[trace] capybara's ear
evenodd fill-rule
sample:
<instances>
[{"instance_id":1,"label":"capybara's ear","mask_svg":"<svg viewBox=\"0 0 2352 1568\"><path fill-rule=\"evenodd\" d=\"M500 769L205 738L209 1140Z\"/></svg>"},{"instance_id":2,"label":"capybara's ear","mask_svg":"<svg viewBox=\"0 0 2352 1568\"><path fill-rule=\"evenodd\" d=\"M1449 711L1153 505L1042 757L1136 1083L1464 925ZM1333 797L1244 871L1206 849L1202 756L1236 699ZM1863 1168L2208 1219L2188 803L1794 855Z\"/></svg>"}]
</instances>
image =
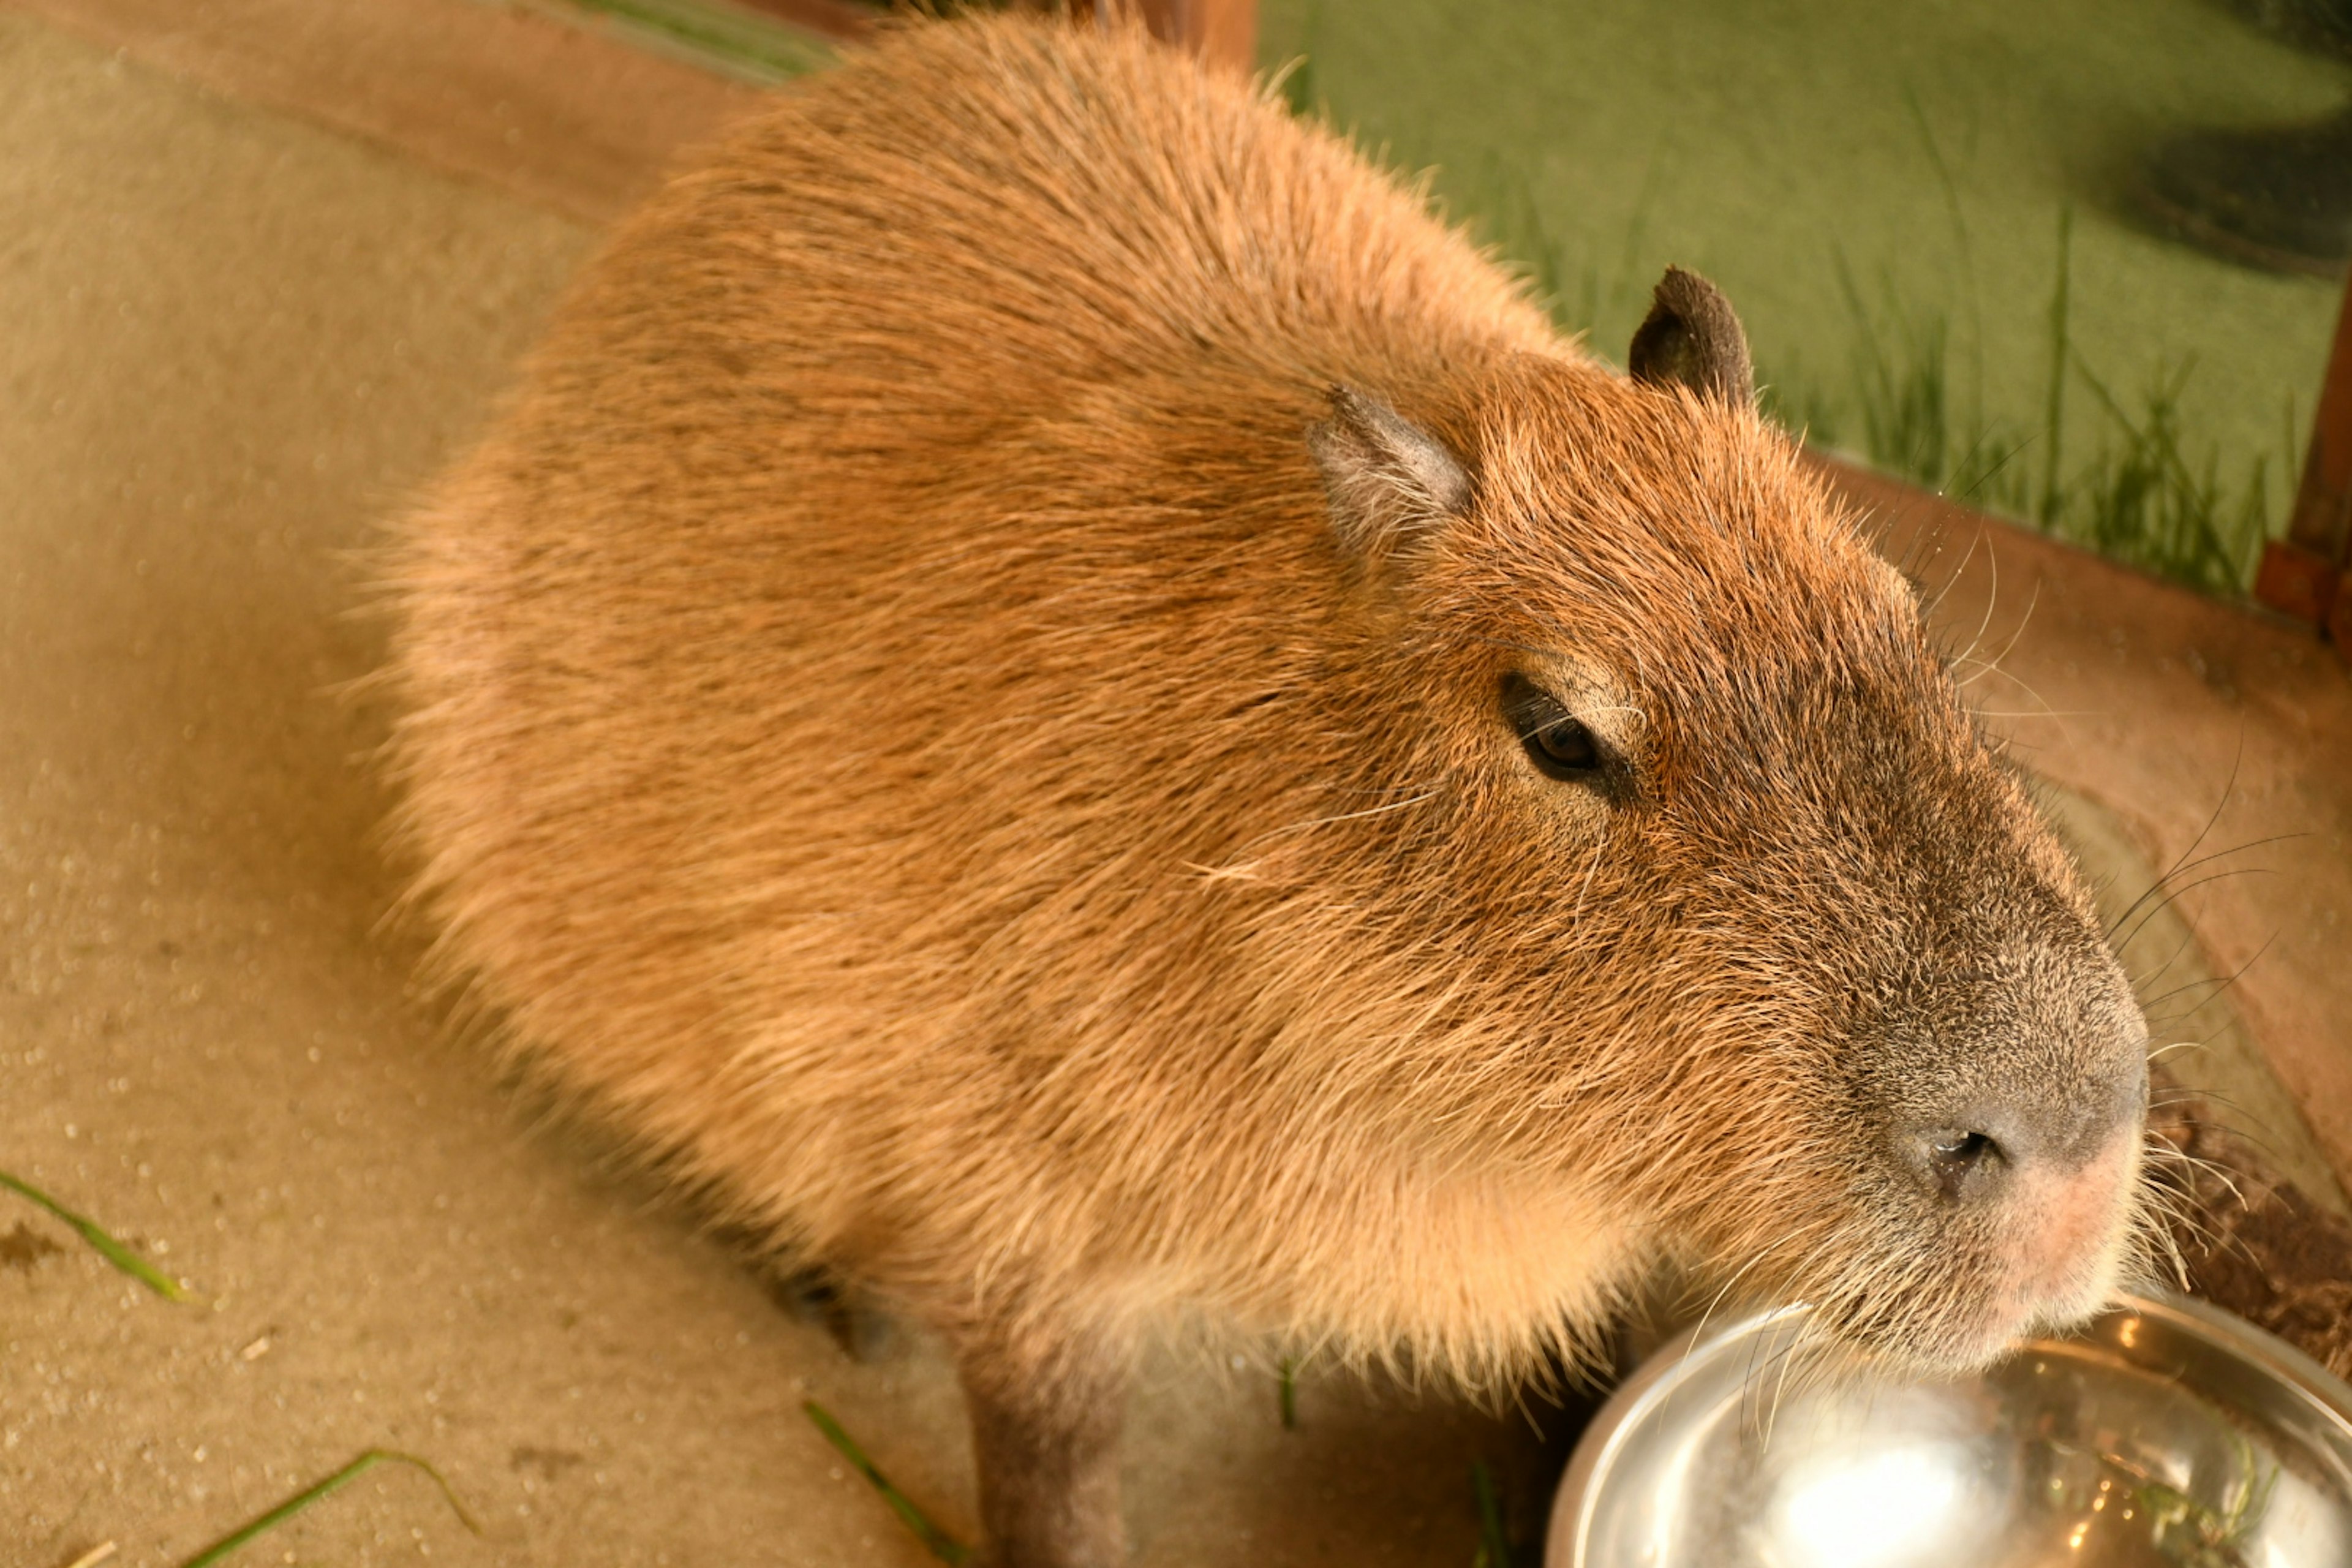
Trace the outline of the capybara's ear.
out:
<instances>
[{"instance_id":1,"label":"capybara's ear","mask_svg":"<svg viewBox=\"0 0 2352 1568\"><path fill-rule=\"evenodd\" d=\"M1349 556L1363 563L1384 556L1400 534L1433 525L1468 508L1473 483L1460 462L1435 438L1402 416L1381 399L1342 384L1328 389L1332 417L1307 431L1307 444L1325 479L1334 531Z\"/></svg>"},{"instance_id":2,"label":"capybara's ear","mask_svg":"<svg viewBox=\"0 0 2352 1568\"><path fill-rule=\"evenodd\" d=\"M1752 367L1744 330L1727 300L1704 277L1670 266L1654 291L1652 309L1633 336L1628 356L1633 379L1653 385L1681 384L1704 397L1715 397L1737 406L1748 406L1754 400Z\"/></svg>"}]
</instances>

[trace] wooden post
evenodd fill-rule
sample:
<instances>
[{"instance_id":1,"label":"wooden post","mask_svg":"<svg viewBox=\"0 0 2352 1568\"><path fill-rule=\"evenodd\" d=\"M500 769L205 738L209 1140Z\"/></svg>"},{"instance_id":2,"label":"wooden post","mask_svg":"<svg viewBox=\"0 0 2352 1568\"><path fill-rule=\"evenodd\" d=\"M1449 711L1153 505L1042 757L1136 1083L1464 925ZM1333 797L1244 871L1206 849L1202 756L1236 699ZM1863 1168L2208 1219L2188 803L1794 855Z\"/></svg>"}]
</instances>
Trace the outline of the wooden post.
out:
<instances>
[{"instance_id":1,"label":"wooden post","mask_svg":"<svg viewBox=\"0 0 2352 1568\"><path fill-rule=\"evenodd\" d=\"M2341 650L2352 655L2352 279L2348 279L2345 301L2340 312L2299 489L2285 539L2267 542L2255 585L2256 599L2329 635Z\"/></svg>"}]
</instances>

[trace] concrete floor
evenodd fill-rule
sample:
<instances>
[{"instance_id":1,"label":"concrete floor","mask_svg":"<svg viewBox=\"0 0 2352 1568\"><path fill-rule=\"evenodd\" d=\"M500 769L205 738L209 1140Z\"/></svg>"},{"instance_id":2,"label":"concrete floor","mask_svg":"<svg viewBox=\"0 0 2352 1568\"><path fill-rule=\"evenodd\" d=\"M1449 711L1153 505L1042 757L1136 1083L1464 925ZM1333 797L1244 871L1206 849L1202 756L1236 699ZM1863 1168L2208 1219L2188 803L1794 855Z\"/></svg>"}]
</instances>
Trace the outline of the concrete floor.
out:
<instances>
[{"instance_id":1,"label":"concrete floor","mask_svg":"<svg viewBox=\"0 0 2352 1568\"><path fill-rule=\"evenodd\" d=\"M0 1568L61 1568L110 1540L121 1563L168 1564L369 1446L404 1447L438 1464L487 1529L468 1537L420 1476L382 1469L247 1552L244 1561L552 1564L904 1563L929 1561L799 1415L814 1395L954 1531L971 1532L968 1458L953 1388L933 1348L917 1338L860 1365L580 1140L532 1123L406 989L413 939L383 924L394 889L373 847L385 804L366 767L383 715L339 691L375 660L346 552L472 434L603 218L648 182L675 145L750 102L742 89L455 0L308 0L304 33L237 29L291 0L167 7L142 0L22 0L0 18L0 1163L99 1215L192 1284L176 1307L143 1295L35 1210L0 1210ZM2082 800L2060 808L2120 896L2186 847L2242 758L2215 842L2306 832L2269 861L2282 875L2211 889L2195 945L2151 989L2271 947L2225 1005L2180 1027L2309 1182L2326 1189L2352 1150L2342 947L2352 694L2324 651L2112 569L2017 540L2000 545L2005 581L2040 580L2041 606L2003 676L2074 717L2025 722L2037 763ZM1309 1372L1287 1432L1264 1365L1172 1349L1156 1360L1132 1413L1129 1520L1140 1564L1469 1563L1476 1533L1467 1466L1481 1455L1501 1466L1521 1533L1537 1534L1546 1458L1526 1426ZM1986 598L1972 554L1946 613L1971 628ZM455 89L436 57L477 73Z\"/></svg>"}]
</instances>

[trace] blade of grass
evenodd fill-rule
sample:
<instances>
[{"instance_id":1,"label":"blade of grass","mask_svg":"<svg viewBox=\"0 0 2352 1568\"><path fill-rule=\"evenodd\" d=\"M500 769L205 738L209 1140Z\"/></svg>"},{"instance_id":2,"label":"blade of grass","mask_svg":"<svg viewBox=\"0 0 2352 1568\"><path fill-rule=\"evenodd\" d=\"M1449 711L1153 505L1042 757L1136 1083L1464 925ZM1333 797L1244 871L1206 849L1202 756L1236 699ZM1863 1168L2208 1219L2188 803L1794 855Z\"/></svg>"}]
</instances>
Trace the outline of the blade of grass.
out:
<instances>
[{"instance_id":1,"label":"blade of grass","mask_svg":"<svg viewBox=\"0 0 2352 1568\"><path fill-rule=\"evenodd\" d=\"M341 1468L199 1552L181 1564L179 1568L207 1568L337 1490L377 1465L388 1462L404 1464L422 1471L434 1481L467 1531L478 1537L481 1530L459 1501L450 1485L432 1465L414 1456L394 1450L371 1448Z\"/></svg>"},{"instance_id":2,"label":"blade of grass","mask_svg":"<svg viewBox=\"0 0 2352 1568\"><path fill-rule=\"evenodd\" d=\"M805 1401L803 1409L824 1437L868 1482L935 1557L950 1565L961 1565L971 1559L972 1552L935 1525L915 1502L896 1488L832 1416L815 1400Z\"/></svg>"},{"instance_id":3,"label":"blade of grass","mask_svg":"<svg viewBox=\"0 0 2352 1568\"><path fill-rule=\"evenodd\" d=\"M1492 1474L1484 1459L1473 1462L1472 1478L1481 1522L1481 1542L1477 1556L1492 1568L1511 1568L1512 1557L1503 1522L1499 1492Z\"/></svg>"},{"instance_id":4,"label":"blade of grass","mask_svg":"<svg viewBox=\"0 0 2352 1568\"><path fill-rule=\"evenodd\" d=\"M1295 1363L1291 1358L1286 1356L1278 1363L1279 1392L1279 1407L1281 1425L1286 1430L1297 1429L1297 1416Z\"/></svg>"},{"instance_id":5,"label":"blade of grass","mask_svg":"<svg viewBox=\"0 0 2352 1568\"><path fill-rule=\"evenodd\" d=\"M1322 0L1309 0L1306 7L1299 52L1279 77L1279 90L1294 117L1307 119L1324 117L1327 108L1318 86L1316 66L1323 47L1322 30L1323 12Z\"/></svg>"},{"instance_id":6,"label":"blade of grass","mask_svg":"<svg viewBox=\"0 0 2352 1568\"><path fill-rule=\"evenodd\" d=\"M1970 330L1970 384L1968 422L1971 427L1981 431L1986 424L1983 394L1984 374L1984 330L1981 302L1969 231L1951 169L1934 133L1925 108L1913 85L1906 83L1903 95L1937 176L1953 231L1959 273L1966 291Z\"/></svg>"},{"instance_id":7,"label":"blade of grass","mask_svg":"<svg viewBox=\"0 0 2352 1568\"><path fill-rule=\"evenodd\" d=\"M806 75L832 62L835 53L823 40L759 15L691 0L569 0L577 9L611 17L626 28L721 67L753 82L771 84Z\"/></svg>"},{"instance_id":8,"label":"blade of grass","mask_svg":"<svg viewBox=\"0 0 2352 1568\"><path fill-rule=\"evenodd\" d=\"M2063 494L2062 470L2064 391L2070 356L2070 313L2072 202L2062 204L2058 221L2056 274L2048 321L2049 357L2043 414L2044 477L2037 519L2046 530L2057 521Z\"/></svg>"},{"instance_id":9,"label":"blade of grass","mask_svg":"<svg viewBox=\"0 0 2352 1568\"><path fill-rule=\"evenodd\" d=\"M90 1219L69 1209L41 1190L5 1172L0 1172L0 1186L14 1192L43 1208L75 1230L84 1241L121 1271L135 1279L163 1299L174 1301L185 1300L185 1293L180 1284L143 1259Z\"/></svg>"}]
</instances>

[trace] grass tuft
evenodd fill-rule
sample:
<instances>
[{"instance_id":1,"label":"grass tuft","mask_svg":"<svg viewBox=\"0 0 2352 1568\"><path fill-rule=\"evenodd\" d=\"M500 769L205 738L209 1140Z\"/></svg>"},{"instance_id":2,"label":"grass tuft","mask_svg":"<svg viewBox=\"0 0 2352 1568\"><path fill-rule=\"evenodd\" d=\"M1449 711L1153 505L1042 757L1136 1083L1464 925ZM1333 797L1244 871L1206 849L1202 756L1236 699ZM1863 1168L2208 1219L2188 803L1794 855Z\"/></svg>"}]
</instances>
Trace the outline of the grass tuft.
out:
<instances>
[{"instance_id":1,"label":"grass tuft","mask_svg":"<svg viewBox=\"0 0 2352 1568\"><path fill-rule=\"evenodd\" d=\"M973 1552L935 1524L915 1503L889 1481L834 1417L814 1400L804 1401L803 1411L830 1444L861 1474L935 1557L954 1568L971 1560Z\"/></svg>"},{"instance_id":2,"label":"grass tuft","mask_svg":"<svg viewBox=\"0 0 2352 1568\"><path fill-rule=\"evenodd\" d=\"M1512 1568L1513 1556L1505 1527L1499 1489L1490 1469L1482 1458L1472 1463L1472 1481L1481 1528L1480 1543L1473 1561L1473 1568Z\"/></svg>"},{"instance_id":3,"label":"grass tuft","mask_svg":"<svg viewBox=\"0 0 2352 1568\"><path fill-rule=\"evenodd\" d=\"M2219 596L2241 595L2252 579L2271 520L2271 455L2257 455L2235 481L2222 474L2218 451L2193 457L2180 410L2194 361L2158 363L2136 395L2118 393L2074 347L2070 337L2072 210L2059 213L2055 273L2048 312L2047 359L2040 428L2029 435L1978 413L1960 416L1951 395L1946 322L1904 310L1885 279L1873 300L1840 259L1839 274L1855 332L1851 378L1862 413L1862 455L1874 466L1961 500L2028 521L2044 532ZM1820 411L1840 405L1811 384L1792 390L1786 382L1767 389L1764 410L1791 430L1832 445ZM2089 453L2068 467L2070 389L2088 391L2102 421ZM2288 470L2292 471L2295 439L2291 413L2286 437Z\"/></svg>"},{"instance_id":4,"label":"grass tuft","mask_svg":"<svg viewBox=\"0 0 2352 1568\"><path fill-rule=\"evenodd\" d=\"M2226 593L2242 588L2256 566L2268 510L2267 458L2255 458L2244 485L2234 492L2220 479L2218 456L2209 454L2201 468L2192 469L2183 454L2178 397L2192 366L2185 362L2175 371L2159 364L2142 394L2135 415L2084 365L2077 369L2122 435L2121 447L2102 452L2079 481L2078 504L2068 516L2094 547L2120 559L2146 564L2209 591Z\"/></svg>"},{"instance_id":5,"label":"grass tuft","mask_svg":"<svg viewBox=\"0 0 2352 1568\"><path fill-rule=\"evenodd\" d=\"M75 1230L84 1241L121 1271L136 1279L161 1297L176 1302L187 1299L182 1285L142 1258L90 1219L69 1209L41 1190L5 1172L0 1172L0 1186L14 1192L43 1208Z\"/></svg>"},{"instance_id":6,"label":"grass tuft","mask_svg":"<svg viewBox=\"0 0 2352 1568\"><path fill-rule=\"evenodd\" d=\"M1914 310L1885 272L1867 288L1841 252L1832 260L1851 326L1843 371L1824 379L1786 361L1761 382L1759 403L1768 416L1818 447L1839 447L1846 437L1871 465L1967 503L2020 519L2047 533L2212 594L2236 596L2249 586L2272 520L2273 454L2257 457L2239 474L2224 475L2217 451L2195 454L2181 416L2190 365L2162 363L2134 395L2118 395L2071 341L2073 211L2058 212L2053 283L2047 312L2045 378L2038 420L2014 425L1984 413L1981 326L1972 286L1968 295L1970 328L1955 374L1953 334L1944 313ZM1652 275L1639 266L1658 166L1654 159L1614 265L1595 261L1597 237L1571 235L1557 227L1523 165L1498 153L1445 180L1449 209L1505 264L1515 268L1565 333L1641 316ZM1962 272L1972 275L1969 237L1949 170L1914 104L1950 212ZM2097 422L2090 432L2067 427L2085 392ZM2290 414L2283 471L2293 475L2299 443Z\"/></svg>"},{"instance_id":7,"label":"grass tuft","mask_svg":"<svg viewBox=\"0 0 2352 1568\"><path fill-rule=\"evenodd\" d=\"M2046 374L2042 439L2044 477L2036 509L2036 516L2046 523L2061 513L2064 490L2062 474L2065 384L2070 352L2071 263L2073 212L2071 203L2061 207L2057 234L2056 274L2049 316L2049 357Z\"/></svg>"},{"instance_id":8,"label":"grass tuft","mask_svg":"<svg viewBox=\"0 0 2352 1568\"><path fill-rule=\"evenodd\" d=\"M179 1568L208 1568L381 1464L400 1463L420 1470L435 1482L466 1529L478 1537L480 1528L462 1505L448 1483L434 1467L419 1458L394 1450L371 1448L339 1469L199 1552L181 1564Z\"/></svg>"}]
</instances>

